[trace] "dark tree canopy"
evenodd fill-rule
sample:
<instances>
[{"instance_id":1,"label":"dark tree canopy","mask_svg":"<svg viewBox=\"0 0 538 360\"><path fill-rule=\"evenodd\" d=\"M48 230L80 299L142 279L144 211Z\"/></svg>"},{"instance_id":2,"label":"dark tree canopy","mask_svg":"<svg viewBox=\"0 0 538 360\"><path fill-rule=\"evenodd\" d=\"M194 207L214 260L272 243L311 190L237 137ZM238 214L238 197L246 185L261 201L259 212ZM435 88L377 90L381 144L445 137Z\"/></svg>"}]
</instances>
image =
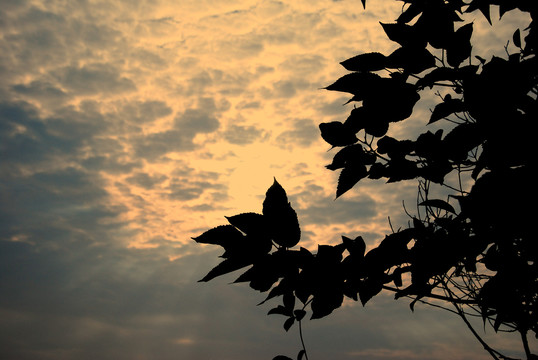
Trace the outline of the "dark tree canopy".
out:
<instances>
[{"instance_id":1,"label":"dark tree canopy","mask_svg":"<svg viewBox=\"0 0 538 360\"><path fill-rule=\"evenodd\" d=\"M309 305L312 319L325 317L341 306L344 296L364 304L384 290L393 292L396 299L409 297L411 308L430 299L442 300L458 314L494 359L508 358L485 343L467 320L469 314L476 313L496 331L515 331L521 334L523 348L528 359L536 359L529 348L527 334L538 336L538 248L531 208L536 200L534 125L538 119L537 0L406 0L399 17L392 23L380 23L388 38L400 46L390 54L363 53L342 62L342 66L350 72L328 86L327 90L349 93L354 107L345 121L319 124L322 138L334 148L335 154L327 169L340 172L335 194L338 198L365 179L393 182L413 180L419 182L417 215L410 215L409 227L387 234L378 246L366 252L366 244L361 235L354 239L343 236L340 244L319 246L315 253L297 245L301 234L298 220L284 190L276 180L266 193L262 214L246 213L226 218L230 224L211 229L193 240L200 242L224 247L223 260L200 281L208 281L217 276L250 266L235 282L247 282L255 290L268 293L265 301L280 296L283 302L268 312L285 316L285 329L302 320ZM463 14L480 11L491 24L490 9L498 5L500 16L512 11L527 13L532 20L526 29L514 29L511 43L518 50L511 54L505 46L505 53L486 59L472 52L473 24L462 21ZM439 100L424 123L424 131L414 139L398 139L387 135L391 124L408 120L422 94L436 90ZM430 189L434 186L445 189L446 198L432 198ZM433 133L427 125L445 121L447 125ZM304 347L297 357L307 356Z\"/></svg>"}]
</instances>

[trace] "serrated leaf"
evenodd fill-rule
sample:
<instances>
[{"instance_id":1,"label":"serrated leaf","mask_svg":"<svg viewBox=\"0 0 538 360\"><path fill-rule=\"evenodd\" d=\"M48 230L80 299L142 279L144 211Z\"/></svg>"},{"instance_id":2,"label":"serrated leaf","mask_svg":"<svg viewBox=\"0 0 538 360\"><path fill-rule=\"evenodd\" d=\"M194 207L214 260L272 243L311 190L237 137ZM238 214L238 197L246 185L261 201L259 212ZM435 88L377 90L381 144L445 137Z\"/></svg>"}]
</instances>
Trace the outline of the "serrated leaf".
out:
<instances>
[{"instance_id":1,"label":"serrated leaf","mask_svg":"<svg viewBox=\"0 0 538 360\"><path fill-rule=\"evenodd\" d=\"M355 184L368 175L368 171L364 165L358 164L360 165L348 166L343 168L339 176L336 194L336 199L352 188Z\"/></svg>"},{"instance_id":2,"label":"serrated leaf","mask_svg":"<svg viewBox=\"0 0 538 360\"><path fill-rule=\"evenodd\" d=\"M356 56L341 62L340 64L346 69L350 71L357 71L361 72L376 71L384 69L385 67L386 56L378 52L368 53L360 54Z\"/></svg>"},{"instance_id":3,"label":"serrated leaf","mask_svg":"<svg viewBox=\"0 0 538 360\"><path fill-rule=\"evenodd\" d=\"M447 117L452 114L459 112L465 111L466 107L464 102L460 99L451 99L438 104L437 104L433 111L428 124L431 124L439 120Z\"/></svg>"},{"instance_id":4,"label":"serrated leaf","mask_svg":"<svg viewBox=\"0 0 538 360\"><path fill-rule=\"evenodd\" d=\"M229 217L225 217L229 223L241 231L246 234L258 234L266 232L266 225L265 220L262 214L255 213L249 212L251 213L243 213Z\"/></svg>"},{"instance_id":5,"label":"serrated leaf","mask_svg":"<svg viewBox=\"0 0 538 360\"><path fill-rule=\"evenodd\" d=\"M353 144L353 145L347 146L338 151L333 158L332 163L326 166L327 169L333 170L341 169L347 165L354 164L359 164L367 162L371 162L371 157L366 155L361 144ZM372 160L375 161L375 158Z\"/></svg>"},{"instance_id":6,"label":"serrated leaf","mask_svg":"<svg viewBox=\"0 0 538 360\"><path fill-rule=\"evenodd\" d=\"M244 259L230 258L232 259L226 259L219 264L210 271L203 279L199 280L199 282L207 282L217 277L240 269L252 264L252 262Z\"/></svg>"},{"instance_id":7,"label":"serrated leaf","mask_svg":"<svg viewBox=\"0 0 538 360\"><path fill-rule=\"evenodd\" d=\"M439 199L430 199L420 203L419 206L425 206L438 208L454 214L456 214L455 209L447 202L443 200Z\"/></svg>"},{"instance_id":8,"label":"serrated leaf","mask_svg":"<svg viewBox=\"0 0 538 360\"><path fill-rule=\"evenodd\" d=\"M225 247L243 237L242 233L234 227L230 225L222 225L211 229L205 232L201 235L192 239L199 243L218 245Z\"/></svg>"},{"instance_id":9,"label":"serrated leaf","mask_svg":"<svg viewBox=\"0 0 538 360\"><path fill-rule=\"evenodd\" d=\"M328 143L333 146L345 146L353 144L359 141L354 132L350 131L350 129L340 122L334 121L335 122L323 123L319 123L319 128L321 133L321 137Z\"/></svg>"},{"instance_id":10,"label":"serrated leaf","mask_svg":"<svg viewBox=\"0 0 538 360\"><path fill-rule=\"evenodd\" d=\"M369 72L354 72L345 75L340 78L330 85L325 88L326 90L350 93L357 96L356 101L360 101L364 95L371 87L371 83L374 82L380 78L380 76L376 74Z\"/></svg>"},{"instance_id":11,"label":"serrated leaf","mask_svg":"<svg viewBox=\"0 0 538 360\"><path fill-rule=\"evenodd\" d=\"M423 37L421 33L416 27L408 25L404 23L380 23L388 38L393 41L396 42L402 46L408 47L421 48L426 48L426 41Z\"/></svg>"},{"instance_id":12,"label":"serrated leaf","mask_svg":"<svg viewBox=\"0 0 538 360\"><path fill-rule=\"evenodd\" d=\"M301 234L297 214L288 201L287 194L280 184L274 179L272 186L267 190L265 199L263 203L263 214L267 221L268 232L275 243L283 247L289 248L294 246L299 242Z\"/></svg>"},{"instance_id":13,"label":"serrated leaf","mask_svg":"<svg viewBox=\"0 0 538 360\"><path fill-rule=\"evenodd\" d=\"M397 49L388 56L385 63L387 68L395 69L400 68L404 69L407 73L416 74L420 73L435 66L435 57L427 50L423 48L416 49L416 48L402 47Z\"/></svg>"}]
</instances>

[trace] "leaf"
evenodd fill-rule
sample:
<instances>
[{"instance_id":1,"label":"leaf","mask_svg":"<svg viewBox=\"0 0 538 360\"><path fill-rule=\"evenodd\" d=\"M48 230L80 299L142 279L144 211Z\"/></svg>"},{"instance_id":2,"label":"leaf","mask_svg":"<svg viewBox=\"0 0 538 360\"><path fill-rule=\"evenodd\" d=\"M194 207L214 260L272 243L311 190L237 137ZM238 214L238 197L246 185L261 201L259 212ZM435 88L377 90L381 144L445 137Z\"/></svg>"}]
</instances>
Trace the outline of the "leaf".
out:
<instances>
[{"instance_id":1,"label":"leaf","mask_svg":"<svg viewBox=\"0 0 538 360\"><path fill-rule=\"evenodd\" d=\"M401 68L412 74L417 74L435 66L435 58L429 51L424 48L404 47L400 47L388 56L386 60L386 67L394 69L397 68Z\"/></svg>"},{"instance_id":2,"label":"leaf","mask_svg":"<svg viewBox=\"0 0 538 360\"><path fill-rule=\"evenodd\" d=\"M294 310L294 315L297 320L297 321L301 321L304 317L306 315L306 311L301 309L299 310Z\"/></svg>"},{"instance_id":3,"label":"leaf","mask_svg":"<svg viewBox=\"0 0 538 360\"><path fill-rule=\"evenodd\" d=\"M230 259L226 259L219 264L215 267L202 279L197 282L208 282L214 278L240 269L253 263L249 260L243 259L232 258Z\"/></svg>"},{"instance_id":4,"label":"leaf","mask_svg":"<svg viewBox=\"0 0 538 360\"><path fill-rule=\"evenodd\" d=\"M436 105L433 111L428 124L431 124L452 114L465 111L465 103L460 99L450 99Z\"/></svg>"},{"instance_id":5,"label":"leaf","mask_svg":"<svg viewBox=\"0 0 538 360\"><path fill-rule=\"evenodd\" d=\"M478 9L479 10L480 10L491 26L492 24L490 14L490 6L491 2L487 0L473 0L469 5L465 12L469 13L474 11Z\"/></svg>"},{"instance_id":6,"label":"leaf","mask_svg":"<svg viewBox=\"0 0 538 360\"><path fill-rule=\"evenodd\" d=\"M364 257L366 246L364 239L360 236L358 236L354 239L353 240L345 236L342 236L342 241L346 249L349 253L352 256L361 258Z\"/></svg>"},{"instance_id":7,"label":"leaf","mask_svg":"<svg viewBox=\"0 0 538 360\"><path fill-rule=\"evenodd\" d=\"M468 23L457 30L451 40L447 48L447 61L449 65L456 68L466 59L471 55L472 46L470 40L472 35L473 29L473 23Z\"/></svg>"},{"instance_id":8,"label":"leaf","mask_svg":"<svg viewBox=\"0 0 538 360\"><path fill-rule=\"evenodd\" d=\"M350 93L357 96L356 101L360 101L362 96L367 93L369 88L371 87L371 83L375 81L381 77L376 74L369 72L352 72L354 73L347 74L338 79L337 81L330 85L325 88L326 90L344 92Z\"/></svg>"},{"instance_id":9,"label":"leaf","mask_svg":"<svg viewBox=\"0 0 538 360\"><path fill-rule=\"evenodd\" d=\"M402 46L408 47L419 48L426 48L426 41L420 32L416 27L412 26L402 23L380 23L388 38L393 41L396 42Z\"/></svg>"},{"instance_id":10,"label":"leaf","mask_svg":"<svg viewBox=\"0 0 538 360\"><path fill-rule=\"evenodd\" d=\"M340 169L352 164L365 164L363 165L371 164L375 162L375 154L368 154L364 152L362 145L358 144L354 144L349 146L345 147L338 151L333 158L332 163L326 166L327 169L334 170Z\"/></svg>"},{"instance_id":11,"label":"leaf","mask_svg":"<svg viewBox=\"0 0 538 360\"><path fill-rule=\"evenodd\" d=\"M300 350L297 356L297 360L302 360L305 355L306 355L306 351L303 349L301 350ZM363 1L364 3L364 0Z\"/></svg>"},{"instance_id":12,"label":"leaf","mask_svg":"<svg viewBox=\"0 0 538 360\"><path fill-rule=\"evenodd\" d=\"M359 164L359 165L346 166L341 172L339 177L338 182L336 194L336 199L342 195L349 190L359 181L364 178L368 175L368 171L364 165Z\"/></svg>"},{"instance_id":13,"label":"leaf","mask_svg":"<svg viewBox=\"0 0 538 360\"><path fill-rule=\"evenodd\" d=\"M229 223L241 231L247 234L262 234L266 232L266 223L264 218L262 214L255 213L249 212L251 213L244 213L228 217L225 217Z\"/></svg>"},{"instance_id":14,"label":"leaf","mask_svg":"<svg viewBox=\"0 0 538 360\"><path fill-rule=\"evenodd\" d=\"M299 242L301 234L297 215L289 202L285 191L275 178L272 186L267 190L265 199L263 203L263 214L267 220L268 232L275 243L283 247L293 247Z\"/></svg>"},{"instance_id":15,"label":"leaf","mask_svg":"<svg viewBox=\"0 0 538 360\"><path fill-rule=\"evenodd\" d=\"M381 280L377 278L368 278L368 279L360 282L359 285L359 292L358 290L360 301L364 307L368 301L381 292L383 284Z\"/></svg>"},{"instance_id":16,"label":"leaf","mask_svg":"<svg viewBox=\"0 0 538 360\"><path fill-rule=\"evenodd\" d=\"M333 146L345 146L353 144L357 142L358 140L355 134L348 129L345 125L337 121L327 123L320 123L319 126L321 133L322 138L328 143Z\"/></svg>"},{"instance_id":17,"label":"leaf","mask_svg":"<svg viewBox=\"0 0 538 360\"><path fill-rule=\"evenodd\" d=\"M271 360L294 360L286 356L280 355L279 355L275 357Z\"/></svg>"},{"instance_id":18,"label":"leaf","mask_svg":"<svg viewBox=\"0 0 538 360\"><path fill-rule=\"evenodd\" d=\"M283 326L286 331L288 331L294 323L295 321L295 317L291 316L293 317L289 317L285 322Z\"/></svg>"},{"instance_id":19,"label":"leaf","mask_svg":"<svg viewBox=\"0 0 538 360\"><path fill-rule=\"evenodd\" d=\"M424 201L419 204L419 206L425 206L438 208L454 214L456 214L455 209L447 202L443 200L439 199L430 199Z\"/></svg>"},{"instance_id":20,"label":"leaf","mask_svg":"<svg viewBox=\"0 0 538 360\"><path fill-rule=\"evenodd\" d=\"M467 66L456 69L445 67L436 68L427 74L421 79L418 80L416 84L419 89L424 89L422 88L428 87L432 88L437 83L435 82L446 81L453 82L457 80L464 80L478 71L478 66L474 65Z\"/></svg>"},{"instance_id":21,"label":"leaf","mask_svg":"<svg viewBox=\"0 0 538 360\"><path fill-rule=\"evenodd\" d=\"M368 53L360 54L356 56L341 62L340 64L346 69L350 71L357 71L361 72L376 71L384 69L385 67L386 56L378 52Z\"/></svg>"},{"instance_id":22,"label":"leaf","mask_svg":"<svg viewBox=\"0 0 538 360\"><path fill-rule=\"evenodd\" d=\"M225 247L243 238L243 234L234 227L230 225L222 225L211 229L205 232L201 235L197 237L191 238L198 243L203 243L208 244L219 245Z\"/></svg>"},{"instance_id":23,"label":"leaf","mask_svg":"<svg viewBox=\"0 0 538 360\"><path fill-rule=\"evenodd\" d=\"M313 299L311 304L312 314L311 319L317 319L322 318L332 313L336 309L341 306L344 298L343 289L331 288L331 289L322 293L316 295Z\"/></svg>"},{"instance_id":24,"label":"leaf","mask_svg":"<svg viewBox=\"0 0 538 360\"><path fill-rule=\"evenodd\" d=\"M521 37L519 27L514 33L512 38L515 46L521 49Z\"/></svg>"},{"instance_id":25,"label":"leaf","mask_svg":"<svg viewBox=\"0 0 538 360\"><path fill-rule=\"evenodd\" d=\"M278 305L278 306L270 310L269 309L268 315L275 314L277 314L287 316L292 316L292 311L289 310L291 309L288 309L281 305Z\"/></svg>"}]
</instances>

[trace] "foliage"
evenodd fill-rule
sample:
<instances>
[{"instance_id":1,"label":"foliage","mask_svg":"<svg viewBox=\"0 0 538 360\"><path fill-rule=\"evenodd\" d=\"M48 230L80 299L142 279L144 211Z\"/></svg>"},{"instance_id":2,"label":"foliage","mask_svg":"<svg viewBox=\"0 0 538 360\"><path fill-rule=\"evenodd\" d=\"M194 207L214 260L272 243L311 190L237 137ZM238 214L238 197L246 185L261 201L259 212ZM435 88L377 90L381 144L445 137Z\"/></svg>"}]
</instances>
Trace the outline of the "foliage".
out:
<instances>
[{"instance_id":1,"label":"foliage","mask_svg":"<svg viewBox=\"0 0 538 360\"><path fill-rule=\"evenodd\" d=\"M527 333L538 335L538 250L532 226L533 213L526 208L536 197L533 123L538 119L536 46L538 41L535 23L538 12L538 3L530 0L406 0L401 14L394 23L380 23L388 38L400 46L389 55L374 52L360 54L340 63L351 72L328 86L327 90L349 93L356 104L345 121L320 124L321 137L337 151L327 169L340 172L336 192L337 199L364 179L383 179L394 182L419 179L418 215L410 215L410 226L387 235L377 246L366 252L366 244L361 235L354 239L343 236L340 244L319 246L315 254L304 248L294 249L300 239L299 222L283 188L275 181L266 194L262 214L246 213L227 218L230 224L212 229L194 239L200 243L220 245L225 249L224 260L206 275L201 281L250 266L235 282L248 282L253 289L268 293L265 301L280 296L283 303L268 312L285 316L284 328L288 330L296 321L300 325L309 305L312 319L325 317L341 306L345 296L365 304L383 290L394 292L396 298L412 298L410 306L435 299L451 306L494 359L506 358L483 341L467 319L469 315L477 314L496 331L516 331L520 333L527 359L536 358L528 348ZM472 56L473 23L461 24L461 14L480 11L491 24L490 8L498 5L500 16L515 10L530 14L532 21L527 29L516 29L511 38L517 52L493 57L488 61L478 55ZM426 130L413 139L397 139L388 135L391 124L409 120L417 103L425 91L436 91L440 98L427 121L428 125L445 121L447 126L434 132ZM445 199L430 198L432 185L450 192ZM307 357L304 346L297 358Z\"/></svg>"}]
</instances>

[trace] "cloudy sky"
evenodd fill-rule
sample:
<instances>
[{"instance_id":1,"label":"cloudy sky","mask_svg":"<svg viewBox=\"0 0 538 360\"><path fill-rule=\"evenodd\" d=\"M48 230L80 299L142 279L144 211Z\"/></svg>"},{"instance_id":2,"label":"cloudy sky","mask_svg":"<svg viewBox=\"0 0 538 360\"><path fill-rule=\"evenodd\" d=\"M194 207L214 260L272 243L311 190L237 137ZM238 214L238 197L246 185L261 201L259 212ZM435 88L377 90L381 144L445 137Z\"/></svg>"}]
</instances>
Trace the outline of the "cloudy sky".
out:
<instances>
[{"instance_id":1,"label":"cloudy sky","mask_svg":"<svg viewBox=\"0 0 538 360\"><path fill-rule=\"evenodd\" d=\"M101 0L0 0L0 298L0 355L1 359L270 359L279 353L294 357L300 346L296 327L285 333L280 316L265 316L271 305L255 306L265 297L242 285L230 286L234 275L206 283L197 283L218 261L220 250L195 244L190 238L225 222L224 216L250 211L260 212L265 192L275 178L284 186L300 218L304 247L337 241L341 235L362 236L372 245L390 230L388 216L395 227L406 226L401 200L414 203L416 184L366 182L334 202L337 176L324 168L334 154L319 136L318 123L345 119L350 110L344 95L321 90L346 72L338 63L361 52L378 51L387 53L395 47L385 39L378 22L395 20L400 3L370 0L365 12L359 0ZM404 301L395 302L388 296L373 300L366 308L350 303L331 316L304 324L305 338L312 359L486 359L486 355L459 320L439 310L419 306L412 314ZM486 58L497 43L502 49L519 19L506 17L493 33L477 14L475 36L481 39L481 55ZM427 97L418 107L416 125L393 130L404 137L425 122L429 109ZM489 331L485 336L501 349L520 348L509 336L496 337Z\"/></svg>"}]
</instances>

